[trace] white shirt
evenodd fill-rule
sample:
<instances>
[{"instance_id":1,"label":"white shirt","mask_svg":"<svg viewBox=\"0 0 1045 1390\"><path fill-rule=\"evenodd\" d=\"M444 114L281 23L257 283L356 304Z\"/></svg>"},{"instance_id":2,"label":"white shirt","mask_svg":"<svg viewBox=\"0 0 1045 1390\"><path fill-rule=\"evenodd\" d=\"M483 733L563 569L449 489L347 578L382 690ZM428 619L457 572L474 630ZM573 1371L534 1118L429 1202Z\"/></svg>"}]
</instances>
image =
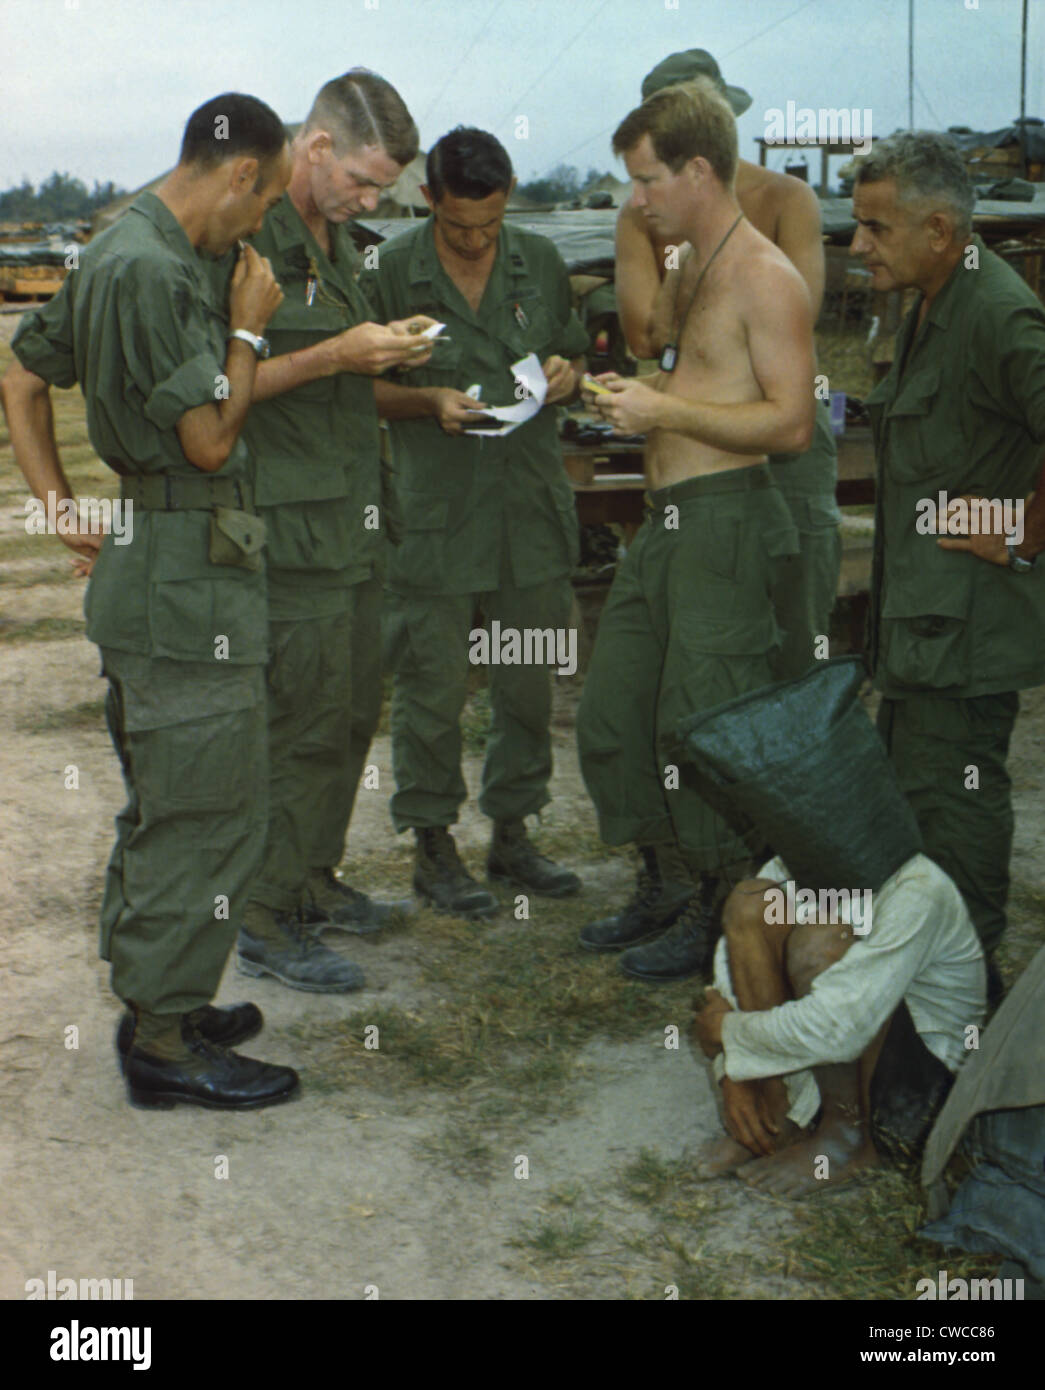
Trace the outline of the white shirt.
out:
<instances>
[{"instance_id":1,"label":"white shirt","mask_svg":"<svg viewBox=\"0 0 1045 1390\"><path fill-rule=\"evenodd\" d=\"M982 951L965 903L952 879L924 854L913 856L874 893L871 930L855 938L843 957L815 978L808 995L761 1012L739 1011L730 976L726 938L719 941L715 957L715 987L735 1007L722 1021L723 1052L715 1060L716 1080L724 1073L736 1081L785 1075L792 1104L791 1118L803 1126L810 1123L819 1105L819 1092L808 1068L858 1059L901 1002L906 1001L914 1025L928 1049L954 1073L965 1055L968 1024L981 1026L985 1008L985 967ZM790 877L783 860L775 859L761 869L758 877L782 883ZM794 915L799 923L816 921L815 908L800 905ZM843 903L838 919L850 920Z\"/></svg>"}]
</instances>

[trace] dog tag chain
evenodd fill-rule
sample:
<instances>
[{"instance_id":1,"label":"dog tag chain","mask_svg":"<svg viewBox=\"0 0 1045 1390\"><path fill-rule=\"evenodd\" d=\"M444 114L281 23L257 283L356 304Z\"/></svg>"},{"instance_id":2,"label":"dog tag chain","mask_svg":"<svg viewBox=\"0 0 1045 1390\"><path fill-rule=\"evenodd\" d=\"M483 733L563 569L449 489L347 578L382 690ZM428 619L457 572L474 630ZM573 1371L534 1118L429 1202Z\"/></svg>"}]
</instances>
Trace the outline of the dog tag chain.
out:
<instances>
[{"instance_id":1,"label":"dog tag chain","mask_svg":"<svg viewBox=\"0 0 1045 1390\"><path fill-rule=\"evenodd\" d=\"M712 253L699 275L697 283L680 320L676 320L674 329L673 340L665 344L659 359L659 369L667 374L674 371L678 362L680 337L702 283L713 261L726 244L744 214L741 212Z\"/></svg>"}]
</instances>

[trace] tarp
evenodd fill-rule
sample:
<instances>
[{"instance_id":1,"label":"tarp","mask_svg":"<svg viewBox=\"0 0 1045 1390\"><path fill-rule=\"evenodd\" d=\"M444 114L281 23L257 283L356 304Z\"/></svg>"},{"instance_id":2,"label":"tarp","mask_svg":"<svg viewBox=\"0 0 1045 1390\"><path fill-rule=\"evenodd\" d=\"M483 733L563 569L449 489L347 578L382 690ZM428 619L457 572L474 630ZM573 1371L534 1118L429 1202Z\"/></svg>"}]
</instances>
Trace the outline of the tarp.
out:
<instances>
[{"instance_id":1,"label":"tarp","mask_svg":"<svg viewBox=\"0 0 1045 1390\"><path fill-rule=\"evenodd\" d=\"M974 150L1003 148L1019 143L1020 122L1015 122L994 132L981 132L965 130L959 127L951 127L947 132L963 151L967 153ZM1045 126L1039 117L1026 117L1023 124L1026 159L1033 161L1045 161Z\"/></svg>"},{"instance_id":2,"label":"tarp","mask_svg":"<svg viewBox=\"0 0 1045 1390\"><path fill-rule=\"evenodd\" d=\"M937 1182L962 1135L975 1116L982 1112L1045 1105L1045 947L1042 947L1013 987L960 1070L954 1086L927 1141L922 1164L922 1184L928 1187Z\"/></svg>"}]
</instances>

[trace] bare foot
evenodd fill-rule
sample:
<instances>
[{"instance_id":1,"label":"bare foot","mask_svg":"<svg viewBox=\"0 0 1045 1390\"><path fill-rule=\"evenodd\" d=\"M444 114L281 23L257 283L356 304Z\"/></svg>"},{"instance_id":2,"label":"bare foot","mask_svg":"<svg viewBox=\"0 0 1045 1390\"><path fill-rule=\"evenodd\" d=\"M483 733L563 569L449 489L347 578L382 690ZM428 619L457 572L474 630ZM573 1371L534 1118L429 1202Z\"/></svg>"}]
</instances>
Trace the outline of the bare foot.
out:
<instances>
[{"instance_id":1,"label":"bare foot","mask_svg":"<svg viewBox=\"0 0 1045 1390\"><path fill-rule=\"evenodd\" d=\"M694 1169L694 1177L698 1180L703 1181L731 1173L744 1164L754 1160L757 1156L744 1145L727 1135L707 1142L698 1150Z\"/></svg>"},{"instance_id":2,"label":"bare foot","mask_svg":"<svg viewBox=\"0 0 1045 1390\"><path fill-rule=\"evenodd\" d=\"M827 1188L833 1190L850 1180L860 1171L880 1165L880 1161L862 1126L834 1122L821 1125L814 1134L791 1145L784 1151L756 1160L737 1176L751 1186L783 1196L792 1197Z\"/></svg>"},{"instance_id":3,"label":"bare foot","mask_svg":"<svg viewBox=\"0 0 1045 1390\"><path fill-rule=\"evenodd\" d=\"M704 1144L697 1152L694 1177L701 1181L735 1172L741 1166L758 1160L760 1156L727 1134ZM805 1132L784 1116L780 1121L780 1131L775 1140L775 1152L779 1153L783 1149L795 1143Z\"/></svg>"}]
</instances>

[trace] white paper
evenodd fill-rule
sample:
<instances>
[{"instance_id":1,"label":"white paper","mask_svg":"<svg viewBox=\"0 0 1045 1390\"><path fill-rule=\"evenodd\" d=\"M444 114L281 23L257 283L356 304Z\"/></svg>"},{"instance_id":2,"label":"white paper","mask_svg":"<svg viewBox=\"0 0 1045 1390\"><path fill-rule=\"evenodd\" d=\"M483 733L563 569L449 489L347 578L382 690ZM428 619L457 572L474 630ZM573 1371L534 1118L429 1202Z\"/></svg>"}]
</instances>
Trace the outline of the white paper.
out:
<instances>
[{"instance_id":1,"label":"white paper","mask_svg":"<svg viewBox=\"0 0 1045 1390\"><path fill-rule=\"evenodd\" d=\"M515 381L526 388L527 395L515 405L496 407L484 407L483 413L503 422L501 428L469 429L465 432L471 436L488 437L503 437L534 417L543 406L547 392L547 382L537 356L532 353L513 364L511 370ZM476 388L472 387L466 394L471 394Z\"/></svg>"}]
</instances>

